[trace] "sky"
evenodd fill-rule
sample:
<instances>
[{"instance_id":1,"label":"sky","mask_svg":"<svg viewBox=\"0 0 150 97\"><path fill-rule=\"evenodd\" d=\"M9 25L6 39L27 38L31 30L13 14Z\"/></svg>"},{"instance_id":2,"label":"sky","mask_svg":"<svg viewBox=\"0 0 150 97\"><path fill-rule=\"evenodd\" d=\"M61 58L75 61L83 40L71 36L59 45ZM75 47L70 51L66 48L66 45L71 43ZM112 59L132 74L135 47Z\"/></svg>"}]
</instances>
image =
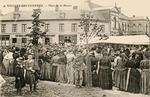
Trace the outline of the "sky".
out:
<instances>
[{"instance_id":1,"label":"sky","mask_svg":"<svg viewBox=\"0 0 150 97\"><path fill-rule=\"evenodd\" d=\"M121 12L130 17L134 16L132 15L139 16L148 16L150 19L150 0L91 0L91 2L102 6L115 6L116 3L116 6L121 7ZM0 0L0 9L2 12L2 14L6 14L13 11L14 9L14 8L9 6L9 5L13 5L17 4L22 5L35 5L39 4L44 6L43 7L39 7L43 10L54 10L54 6L52 5L67 5L69 6L65 7L64 6L59 9L66 10L72 9L72 6L78 6L80 5L85 1L87 0ZM36 7L21 7L18 9L23 10L30 10L38 8Z\"/></svg>"}]
</instances>

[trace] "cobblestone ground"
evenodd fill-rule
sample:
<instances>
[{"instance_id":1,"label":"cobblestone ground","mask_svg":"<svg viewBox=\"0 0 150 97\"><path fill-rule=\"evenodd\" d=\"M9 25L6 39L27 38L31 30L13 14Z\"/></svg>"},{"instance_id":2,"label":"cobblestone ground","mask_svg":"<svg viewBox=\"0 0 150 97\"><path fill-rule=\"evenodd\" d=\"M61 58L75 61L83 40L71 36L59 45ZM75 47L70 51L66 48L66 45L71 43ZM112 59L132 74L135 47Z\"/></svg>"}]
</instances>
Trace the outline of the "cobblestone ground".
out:
<instances>
[{"instance_id":1,"label":"cobblestone ground","mask_svg":"<svg viewBox=\"0 0 150 97\"><path fill-rule=\"evenodd\" d=\"M85 87L78 89L74 87L76 86L71 85L55 83L53 82L43 81L39 81L38 85L37 86L37 92L30 93L29 88L29 87L27 84L26 87L24 87L22 91L22 95L17 95L16 93L16 89L14 89L14 78L12 77L8 77L4 76L4 78L6 81L6 82L2 87L3 95L6 97L150 97L150 96L141 94L133 94L125 92L119 91L118 90L114 88L113 90L101 90L101 88L93 88L95 87L89 88Z\"/></svg>"}]
</instances>

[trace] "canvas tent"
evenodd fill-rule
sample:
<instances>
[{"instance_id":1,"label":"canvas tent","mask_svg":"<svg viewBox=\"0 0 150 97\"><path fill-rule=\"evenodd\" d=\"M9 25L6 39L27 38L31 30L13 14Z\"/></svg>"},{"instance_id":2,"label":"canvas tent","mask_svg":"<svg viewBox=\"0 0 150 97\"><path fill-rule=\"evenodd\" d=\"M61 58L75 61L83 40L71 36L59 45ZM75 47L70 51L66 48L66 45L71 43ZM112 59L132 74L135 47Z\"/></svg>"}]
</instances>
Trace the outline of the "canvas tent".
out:
<instances>
[{"instance_id":1,"label":"canvas tent","mask_svg":"<svg viewBox=\"0 0 150 97\"><path fill-rule=\"evenodd\" d=\"M149 45L150 44L149 41L150 40L148 36L144 35L137 35L133 36L108 36L110 37L106 40L101 39L100 41L100 37L96 37L90 40L89 43L89 44L102 43L107 43L120 44L124 44L139 45Z\"/></svg>"}]
</instances>

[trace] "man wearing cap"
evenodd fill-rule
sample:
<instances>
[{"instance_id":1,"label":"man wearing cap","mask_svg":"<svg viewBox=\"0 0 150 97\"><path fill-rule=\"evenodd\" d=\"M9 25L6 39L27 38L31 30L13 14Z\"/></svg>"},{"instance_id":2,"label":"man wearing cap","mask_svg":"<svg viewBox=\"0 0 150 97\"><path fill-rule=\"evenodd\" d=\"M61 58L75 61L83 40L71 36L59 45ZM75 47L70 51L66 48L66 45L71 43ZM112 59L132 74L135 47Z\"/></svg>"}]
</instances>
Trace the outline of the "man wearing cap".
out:
<instances>
[{"instance_id":1,"label":"man wearing cap","mask_svg":"<svg viewBox=\"0 0 150 97\"><path fill-rule=\"evenodd\" d=\"M25 85L25 81L24 70L24 66L23 59L24 58L20 57L16 59L18 60L17 61L18 63L15 68L15 88L17 89L17 93L20 94L22 90L22 89Z\"/></svg>"}]
</instances>

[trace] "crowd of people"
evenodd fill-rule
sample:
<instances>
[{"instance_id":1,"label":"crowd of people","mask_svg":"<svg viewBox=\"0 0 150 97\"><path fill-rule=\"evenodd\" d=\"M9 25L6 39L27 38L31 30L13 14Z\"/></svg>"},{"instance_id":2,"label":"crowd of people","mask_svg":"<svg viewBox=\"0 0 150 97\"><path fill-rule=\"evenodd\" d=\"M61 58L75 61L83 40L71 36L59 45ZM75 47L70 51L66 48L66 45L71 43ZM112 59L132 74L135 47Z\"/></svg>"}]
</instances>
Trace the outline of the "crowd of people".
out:
<instances>
[{"instance_id":1,"label":"crowd of people","mask_svg":"<svg viewBox=\"0 0 150 97\"><path fill-rule=\"evenodd\" d=\"M38 53L38 62L35 62L34 57L35 57L34 50L33 46L24 46L20 48L14 46L0 51L0 60L1 74L9 76L15 76L16 82L15 88L17 89L17 92L21 92L21 88L19 88L20 84L23 89L26 83L30 85L30 90L36 90L36 86L38 79L43 80L51 81L61 83L71 84L76 86L76 88L81 88L87 85L88 73L88 68L89 64L91 68L92 82L92 87L100 87L103 89L108 89L112 90L113 86L118 88L119 90L133 93L137 93L150 94L150 54L148 46L126 46L116 47L112 45L93 45L87 50L85 46L64 46L56 44L52 44L48 46L42 46L44 45L39 46ZM32 84L34 86L32 89Z\"/></svg>"}]
</instances>

